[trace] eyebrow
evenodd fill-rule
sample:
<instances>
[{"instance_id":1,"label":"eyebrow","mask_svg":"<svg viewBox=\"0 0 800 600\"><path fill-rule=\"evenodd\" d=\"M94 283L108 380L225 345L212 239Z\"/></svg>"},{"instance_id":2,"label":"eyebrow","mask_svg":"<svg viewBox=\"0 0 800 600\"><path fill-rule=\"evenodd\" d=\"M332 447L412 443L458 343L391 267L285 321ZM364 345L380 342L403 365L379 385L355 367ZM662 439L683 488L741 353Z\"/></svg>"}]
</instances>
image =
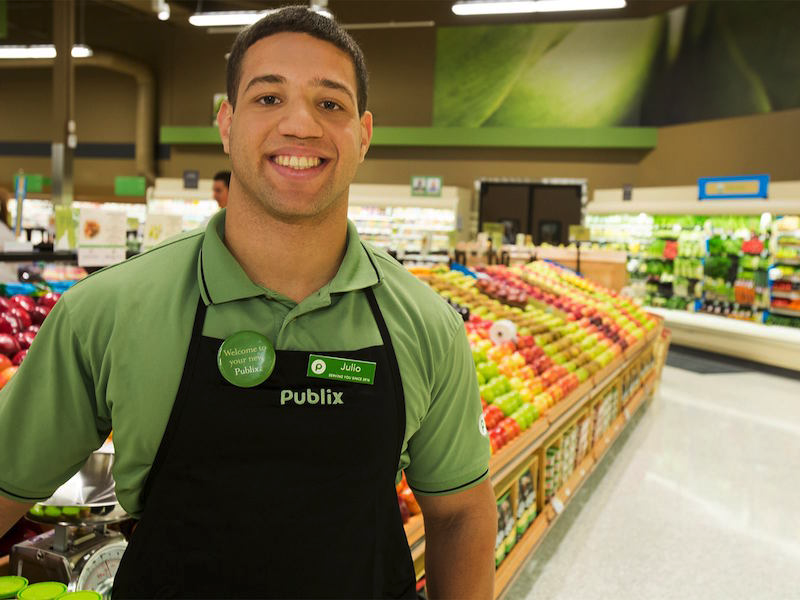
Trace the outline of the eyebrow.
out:
<instances>
[{"instance_id":1,"label":"eyebrow","mask_svg":"<svg viewBox=\"0 0 800 600\"><path fill-rule=\"evenodd\" d=\"M316 86L340 91L346 94L355 105L356 102L355 97L350 89L344 84L337 81L325 78L315 78L311 83ZM286 78L280 75L274 74L268 74L255 77L249 81L245 89L245 92L255 85L263 83L279 84L283 84L287 83Z\"/></svg>"}]
</instances>

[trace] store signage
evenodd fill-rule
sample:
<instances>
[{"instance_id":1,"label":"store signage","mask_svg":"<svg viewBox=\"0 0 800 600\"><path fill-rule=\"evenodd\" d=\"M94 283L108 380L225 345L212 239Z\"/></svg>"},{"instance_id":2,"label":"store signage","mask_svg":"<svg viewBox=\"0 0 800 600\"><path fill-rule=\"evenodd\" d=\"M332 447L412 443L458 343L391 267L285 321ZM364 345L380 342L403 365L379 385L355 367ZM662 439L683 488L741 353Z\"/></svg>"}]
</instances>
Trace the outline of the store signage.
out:
<instances>
[{"instance_id":1,"label":"store signage","mask_svg":"<svg viewBox=\"0 0 800 600\"><path fill-rule=\"evenodd\" d=\"M77 231L80 221L80 213L79 209L69 206L58 205L54 207L55 230L56 234L55 250L72 250L76 248L77 242Z\"/></svg>"},{"instance_id":2,"label":"store signage","mask_svg":"<svg viewBox=\"0 0 800 600\"><path fill-rule=\"evenodd\" d=\"M142 176L116 176L114 184L114 192L116 196L145 196L146 188L146 179Z\"/></svg>"},{"instance_id":3,"label":"store signage","mask_svg":"<svg viewBox=\"0 0 800 600\"><path fill-rule=\"evenodd\" d=\"M127 215L121 211L115 212L86 208L80 210L80 220L78 234L78 265L84 267L107 266L126 260L126 237Z\"/></svg>"},{"instance_id":4,"label":"store signage","mask_svg":"<svg viewBox=\"0 0 800 600\"><path fill-rule=\"evenodd\" d=\"M145 224L144 233L143 248L146 249L154 247L169 238L182 233L183 220L181 215L169 214L157 214L148 212Z\"/></svg>"},{"instance_id":5,"label":"store signage","mask_svg":"<svg viewBox=\"0 0 800 600\"><path fill-rule=\"evenodd\" d=\"M419 196L440 197L442 194L442 177L438 176L411 176L411 192L412 196Z\"/></svg>"},{"instance_id":6,"label":"store signage","mask_svg":"<svg viewBox=\"0 0 800 600\"><path fill-rule=\"evenodd\" d=\"M195 170L185 170L183 173L183 185L184 189L198 189L199 185L199 171Z\"/></svg>"},{"instance_id":7,"label":"store signage","mask_svg":"<svg viewBox=\"0 0 800 600\"><path fill-rule=\"evenodd\" d=\"M767 199L770 175L751 175L749 176L713 177L700 178L698 182L699 192L699 200L728 199Z\"/></svg>"},{"instance_id":8,"label":"store signage","mask_svg":"<svg viewBox=\"0 0 800 600\"><path fill-rule=\"evenodd\" d=\"M591 232L590 228L585 226L579 225L569 225L569 237L570 241L581 242L587 242L591 241Z\"/></svg>"},{"instance_id":9,"label":"store signage","mask_svg":"<svg viewBox=\"0 0 800 600\"><path fill-rule=\"evenodd\" d=\"M41 174L25 174L23 177L25 181L25 185L26 193L42 193L44 185L50 185L51 182L49 178ZM21 175L15 175L14 183L15 189L18 187L18 180Z\"/></svg>"}]
</instances>

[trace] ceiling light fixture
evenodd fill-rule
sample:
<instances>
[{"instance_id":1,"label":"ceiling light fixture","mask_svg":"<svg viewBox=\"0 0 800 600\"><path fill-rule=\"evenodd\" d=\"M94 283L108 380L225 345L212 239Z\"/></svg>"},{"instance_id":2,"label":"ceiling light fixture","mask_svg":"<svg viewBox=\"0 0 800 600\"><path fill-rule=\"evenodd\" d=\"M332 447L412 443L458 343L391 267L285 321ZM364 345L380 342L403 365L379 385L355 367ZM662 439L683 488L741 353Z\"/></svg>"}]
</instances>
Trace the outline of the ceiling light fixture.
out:
<instances>
[{"instance_id":1,"label":"ceiling light fixture","mask_svg":"<svg viewBox=\"0 0 800 600\"><path fill-rule=\"evenodd\" d=\"M516 14L546 12L582 11L625 8L626 0L478 0L472 1L456 2L452 7L453 13L460 16L483 15Z\"/></svg>"},{"instance_id":2,"label":"ceiling light fixture","mask_svg":"<svg viewBox=\"0 0 800 600\"><path fill-rule=\"evenodd\" d=\"M166 1L161 6L157 14L158 19L162 21L166 21L170 19L171 13L170 5Z\"/></svg>"},{"instance_id":3,"label":"ceiling light fixture","mask_svg":"<svg viewBox=\"0 0 800 600\"><path fill-rule=\"evenodd\" d=\"M200 27L242 27L252 25L267 15L276 12L280 9L271 9L262 11L228 11L206 12L198 12L189 17L189 21L192 25ZM309 9L329 19L333 19L332 13L323 6L316 4L309 6Z\"/></svg>"},{"instance_id":4,"label":"ceiling light fixture","mask_svg":"<svg viewBox=\"0 0 800 600\"><path fill-rule=\"evenodd\" d=\"M270 13L272 11L220 11L218 12L207 12L195 13L189 17L190 24L200 27L217 27L246 26L251 25Z\"/></svg>"},{"instance_id":5,"label":"ceiling light fixture","mask_svg":"<svg viewBox=\"0 0 800 600\"><path fill-rule=\"evenodd\" d=\"M52 59L56 57L57 53L54 45L49 44L47 45L0 45L0 59ZM71 53L73 58L85 58L93 55L93 51L88 46L81 44L73 46Z\"/></svg>"}]
</instances>

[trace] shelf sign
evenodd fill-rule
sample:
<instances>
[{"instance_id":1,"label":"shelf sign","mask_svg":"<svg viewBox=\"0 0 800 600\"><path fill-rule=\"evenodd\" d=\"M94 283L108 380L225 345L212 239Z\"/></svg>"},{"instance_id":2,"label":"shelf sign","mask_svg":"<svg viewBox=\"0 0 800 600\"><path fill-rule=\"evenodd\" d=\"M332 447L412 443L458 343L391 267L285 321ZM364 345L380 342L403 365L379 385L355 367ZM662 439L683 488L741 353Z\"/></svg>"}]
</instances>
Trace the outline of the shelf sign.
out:
<instances>
[{"instance_id":1,"label":"shelf sign","mask_svg":"<svg viewBox=\"0 0 800 600\"><path fill-rule=\"evenodd\" d=\"M700 178L698 181L699 191L699 200L728 199L767 199L769 175L752 175L750 176L715 177Z\"/></svg>"},{"instance_id":2,"label":"shelf sign","mask_svg":"<svg viewBox=\"0 0 800 600\"><path fill-rule=\"evenodd\" d=\"M569 240L572 242L587 242L591 241L591 232L590 228L585 226L579 225L569 225Z\"/></svg>"},{"instance_id":3,"label":"shelf sign","mask_svg":"<svg viewBox=\"0 0 800 600\"><path fill-rule=\"evenodd\" d=\"M411 176L411 196L441 197L442 193L442 176Z\"/></svg>"},{"instance_id":4,"label":"shelf sign","mask_svg":"<svg viewBox=\"0 0 800 600\"><path fill-rule=\"evenodd\" d=\"M78 234L78 266L105 266L115 264L124 260L126 256L126 232L127 218L125 213L105 211L101 209L85 208L80 211L80 218Z\"/></svg>"}]
</instances>

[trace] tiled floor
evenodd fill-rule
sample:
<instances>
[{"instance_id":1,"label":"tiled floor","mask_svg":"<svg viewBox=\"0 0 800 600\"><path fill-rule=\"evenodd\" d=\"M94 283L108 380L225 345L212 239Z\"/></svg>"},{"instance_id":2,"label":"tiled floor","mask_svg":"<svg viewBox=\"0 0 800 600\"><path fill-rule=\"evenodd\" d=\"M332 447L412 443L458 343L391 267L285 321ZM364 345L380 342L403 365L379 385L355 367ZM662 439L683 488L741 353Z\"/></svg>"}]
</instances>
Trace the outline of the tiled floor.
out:
<instances>
[{"instance_id":1,"label":"tiled floor","mask_svg":"<svg viewBox=\"0 0 800 600\"><path fill-rule=\"evenodd\" d=\"M658 395L622 435L603 462L572 501L507 593L506 599L687 599L800 599L800 381L754 372L702 374L666 365Z\"/></svg>"}]
</instances>

